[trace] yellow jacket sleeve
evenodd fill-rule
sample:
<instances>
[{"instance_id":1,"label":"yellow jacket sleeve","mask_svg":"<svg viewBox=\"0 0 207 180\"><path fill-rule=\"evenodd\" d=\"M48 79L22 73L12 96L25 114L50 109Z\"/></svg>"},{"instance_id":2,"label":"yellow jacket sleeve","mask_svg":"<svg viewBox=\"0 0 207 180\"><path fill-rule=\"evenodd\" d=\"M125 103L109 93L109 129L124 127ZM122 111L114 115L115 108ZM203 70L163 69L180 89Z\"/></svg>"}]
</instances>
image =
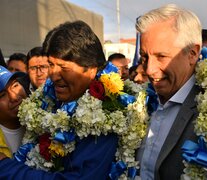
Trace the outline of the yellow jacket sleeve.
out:
<instances>
[{"instance_id":1,"label":"yellow jacket sleeve","mask_svg":"<svg viewBox=\"0 0 207 180\"><path fill-rule=\"evenodd\" d=\"M11 158L12 156L12 154L9 148L6 143L3 132L2 131L0 127L0 152L4 153L5 155Z\"/></svg>"}]
</instances>

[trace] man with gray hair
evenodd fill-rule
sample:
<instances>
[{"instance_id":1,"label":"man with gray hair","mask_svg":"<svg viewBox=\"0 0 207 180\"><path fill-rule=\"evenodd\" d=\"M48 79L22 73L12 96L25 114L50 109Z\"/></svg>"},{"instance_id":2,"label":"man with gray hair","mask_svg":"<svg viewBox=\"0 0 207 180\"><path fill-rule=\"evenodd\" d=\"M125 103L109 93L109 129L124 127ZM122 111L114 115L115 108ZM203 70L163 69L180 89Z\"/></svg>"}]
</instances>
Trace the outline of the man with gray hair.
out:
<instances>
[{"instance_id":1,"label":"man with gray hair","mask_svg":"<svg viewBox=\"0 0 207 180\"><path fill-rule=\"evenodd\" d=\"M196 118L198 114L196 106L195 97L198 93L199 89L195 84L195 75L194 75L196 63L198 59L202 44L201 35L201 25L199 20L195 14L174 4L169 4L150 11L142 16L137 20L136 27L137 31L141 34L140 41L141 39L140 53L142 62L147 75L155 90L159 98L159 105L156 111L151 115L151 120L145 140L143 140L141 147L138 149L137 158L140 162L140 173L141 179L146 180L171 179L175 180L180 178L184 168L181 147L186 139L196 140L196 136L194 133L194 129L193 122Z\"/></svg>"}]
</instances>

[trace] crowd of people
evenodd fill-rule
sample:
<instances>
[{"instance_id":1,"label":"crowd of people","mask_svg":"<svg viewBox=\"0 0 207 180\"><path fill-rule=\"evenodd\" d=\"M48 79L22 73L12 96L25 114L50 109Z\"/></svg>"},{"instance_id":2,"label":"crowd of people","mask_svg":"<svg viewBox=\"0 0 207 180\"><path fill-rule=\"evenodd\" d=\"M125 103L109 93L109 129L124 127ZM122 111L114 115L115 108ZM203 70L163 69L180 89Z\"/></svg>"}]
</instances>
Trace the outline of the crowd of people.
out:
<instances>
[{"instance_id":1,"label":"crowd of people","mask_svg":"<svg viewBox=\"0 0 207 180\"><path fill-rule=\"evenodd\" d=\"M184 171L185 167L183 156L182 147L186 140L197 142L198 138L194 130L194 125L199 113L197 106L196 96L203 91L196 82L196 67L202 48L206 46L206 30L202 30L201 23L195 14L174 4L168 4L143 14L136 22L136 29L140 34L140 59L138 64L129 68L130 60L120 53L114 53L106 60L100 41L91 28L83 21L66 22L49 31L41 47L36 47L32 49L25 55L21 53L15 53L10 56L6 64L1 64L0 69L0 179L89 179L120 179L125 174L128 179L157 180L188 178ZM120 161L116 162L117 149L120 144L118 132L112 127L111 131L100 131L99 135L92 131L89 135L83 137L73 132L79 124L70 129L65 129L60 132L56 132L52 136L48 135L50 127L45 126L45 131L39 131L41 136L34 140L36 142L47 135L44 145L50 150L41 149L41 143L37 152L44 156L52 151L64 154L61 161L63 165L62 169L53 169L46 171L36 164L24 163L34 155L29 151L34 147L34 143L25 143L26 138L31 140L33 135L31 127L20 123L21 112L25 112L19 108L23 100L28 97L37 102L32 92L39 92L42 86L42 99L41 110L36 111L37 116L48 109L54 114L64 109L73 121L75 108L85 103L91 106L88 94L96 91L95 97L104 102L103 107L109 108L107 119L114 113L114 106L109 105L109 98L112 93L102 87L106 79L102 74L109 74L113 72L108 81L112 79L113 73L118 73L121 79L115 78L116 88L111 90L116 91L120 84L128 79L138 88L145 84L149 84L153 88L145 90L147 94L146 102L151 104L154 99L158 104L150 115L148 122L135 126L147 126L144 138L137 145L135 156L131 158L139 162L139 170L137 170L138 163L133 166ZM123 100L128 105L117 107L129 111L131 104L137 102L131 95L126 95ZM99 121L101 113L97 111L85 113L84 105L78 115L81 119L88 113L94 114L88 118L96 117L94 121ZM65 146L70 138L75 141L75 148L71 151ZM124 97L119 95L117 99L113 99L115 105L120 104L119 98ZM46 145L53 140L57 143L52 146ZM52 97L54 106L50 106L51 101L46 101ZM105 91L109 94L104 97L100 96ZM203 179L207 179L207 173L203 173ZM83 125L80 130L84 131L87 127ZM53 154L47 158L51 159L56 156ZM32 115L28 113L27 118ZM98 101L95 106L99 106ZM49 167L49 163L44 165ZM59 125L62 129L60 120ZM65 148L65 151L59 150Z\"/></svg>"}]
</instances>

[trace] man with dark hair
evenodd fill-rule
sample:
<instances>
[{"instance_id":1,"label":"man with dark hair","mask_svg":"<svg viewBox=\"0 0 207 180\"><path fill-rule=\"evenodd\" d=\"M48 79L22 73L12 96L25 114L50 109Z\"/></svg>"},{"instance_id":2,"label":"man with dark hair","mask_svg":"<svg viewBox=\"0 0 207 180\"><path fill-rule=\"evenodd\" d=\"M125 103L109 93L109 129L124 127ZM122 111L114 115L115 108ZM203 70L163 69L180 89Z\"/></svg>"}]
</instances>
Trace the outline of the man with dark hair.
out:
<instances>
[{"instance_id":1,"label":"man with dark hair","mask_svg":"<svg viewBox=\"0 0 207 180\"><path fill-rule=\"evenodd\" d=\"M15 53L11 55L10 54L9 60L7 62L7 66L8 70L10 70L12 72L17 72L19 71L27 73L25 72L27 72L26 59L26 55L22 53Z\"/></svg>"},{"instance_id":2,"label":"man with dark hair","mask_svg":"<svg viewBox=\"0 0 207 180\"><path fill-rule=\"evenodd\" d=\"M140 84L144 83L148 81L148 78L146 73L144 69L143 70L143 66L140 62L140 64L138 64L136 70L135 69L136 75L133 80L134 82Z\"/></svg>"},{"instance_id":3,"label":"man with dark hair","mask_svg":"<svg viewBox=\"0 0 207 180\"><path fill-rule=\"evenodd\" d=\"M202 45L206 47L207 47L207 29L202 29Z\"/></svg>"},{"instance_id":4,"label":"man with dark hair","mask_svg":"<svg viewBox=\"0 0 207 180\"><path fill-rule=\"evenodd\" d=\"M55 28L49 32L43 44L44 52L47 54L50 68L49 75L51 82L51 86L47 90L51 93L54 88L55 96L59 101L59 105L67 105L83 96L83 95L89 87L89 85L96 77L98 70L103 69L106 64L106 62L102 46L98 38L87 24L81 21L77 21L73 22L67 22ZM41 170L36 170L14 160L7 158L0 153L0 179L11 179L15 177L17 179L65 179L72 180L77 179L92 180L90 179L104 180L108 178L109 170L110 172L111 163L114 159L118 140L116 135L110 133L106 135L94 136L91 134L84 138L77 138L76 141L75 150L64 158L64 170L59 172L48 172ZM35 70L41 70L41 66L37 65ZM54 112L61 110L56 107L53 111ZM69 107L66 111L70 111ZM48 129L44 129L46 133ZM29 68L34 67L29 65Z\"/></svg>"},{"instance_id":5,"label":"man with dark hair","mask_svg":"<svg viewBox=\"0 0 207 180\"><path fill-rule=\"evenodd\" d=\"M118 66L120 76L121 76L123 80L125 80L129 78L129 70L128 65L130 61L130 60L125 57L126 56L120 53L115 53L113 54L108 57L108 61L112 62L117 68Z\"/></svg>"},{"instance_id":6,"label":"man with dark hair","mask_svg":"<svg viewBox=\"0 0 207 180\"><path fill-rule=\"evenodd\" d=\"M0 65L4 67L7 67L3 54L0 48Z\"/></svg>"},{"instance_id":7,"label":"man with dark hair","mask_svg":"<svg viewBox=\"0 0 207 180\"><path fill-rule=\"evenodd\" d=\"M138 66L139 65L134 65L135 66L131 66L129 69L129 79L132 81L134 81L134 79L137 74L136 70Z\"/></svg>"},{"instance_id":8,"label":"man with dark hair","mask_svg":"<svg viewBox=\"0 0 207 180\"><path fill-rule=\"evenodd\" d=\"M30 91L34 91L35 90L43 84L44 84L48 76L48 72L49 66L47 59L48 60L47 56L43 53L42 47L34 47L28 52L27 57L27 64L28 74L30 81Z\"/></svg>"}]
</instances>

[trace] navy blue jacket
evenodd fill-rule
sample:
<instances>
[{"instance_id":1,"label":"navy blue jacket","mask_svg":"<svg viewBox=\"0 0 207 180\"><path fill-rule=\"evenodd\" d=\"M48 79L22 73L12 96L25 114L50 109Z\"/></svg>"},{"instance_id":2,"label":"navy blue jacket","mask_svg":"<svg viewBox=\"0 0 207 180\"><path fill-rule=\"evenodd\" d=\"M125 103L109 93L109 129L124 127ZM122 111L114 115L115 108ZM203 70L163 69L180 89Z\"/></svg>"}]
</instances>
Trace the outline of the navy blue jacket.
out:
<instances>
[{"instance_id":1,"label":"navy blue jacket","mask_svg":"<svg viewBox=\"0 0 207 180\"><path fill-rule=\"evenodd\" d=\"M110 134L106 136L102 135L97 137L95 136L89 136L83 139L76 143L76 147L75 151L65 158L64 164L65 168L65 171L60 173L61 172L50 173L52 172L46 172L42 170L38 170L34 169L14 160L7 158L0 161L0 179L7 179L12 180L10 179L33 180L38 180L42 179L47 180L53 180L51 179L61 180L66 179L71 180L75 180L79 179L84 180L103 180L107 179L110 169L111 163L115 158L115 154L118 142L117 136L113 134Z\"/></svg>"}]
</instances>

